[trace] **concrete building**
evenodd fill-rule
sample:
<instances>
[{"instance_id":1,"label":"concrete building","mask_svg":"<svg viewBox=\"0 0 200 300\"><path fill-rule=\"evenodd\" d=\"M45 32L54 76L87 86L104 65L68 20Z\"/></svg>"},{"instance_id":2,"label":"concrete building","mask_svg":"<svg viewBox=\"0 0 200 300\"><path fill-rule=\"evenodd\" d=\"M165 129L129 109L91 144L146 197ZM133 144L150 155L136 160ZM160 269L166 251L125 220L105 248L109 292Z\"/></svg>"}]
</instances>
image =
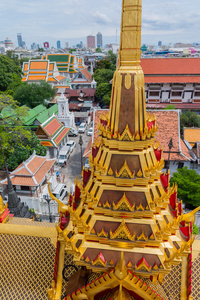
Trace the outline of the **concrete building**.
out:
<instances>
[{"instance_id":1,"label":"concrete building","mask_svg":"<svg viewBox=\"0 0 200 300\"><path fill-rule=\"evenodd\" d=\"M61 94L61 96L57 99L58 109L58 114L57 116L60 122L65 125L65 127L71 128L75 128L75 120L74 113L69 111L69 106L68 99L63 95L65 94Z\"/></svg>"},{"instance_id":2,"label":"concrete building","mask_svg":"<svg viewBox=\"0 0 200 300\"><path fill-rule=\"evenodd\" d=\"M57 41L57 49L61 49L61 42L59 41Z\"/></svg>"},{"instance_id":3,"label":"concrete building","mask_svg":"<svg viewBox=\"0 0 200 300\"><path fill-rule=\"evenodd\" d=\"M99 32L98 31L97 38L97 47L102 48L103 46L103 41L102 34Z\"/></svg>"},{"instance_id":4,"label":"concrete building","mask_svg":"<svg viewBox=\"0 0 200 300\"><path fill-rule=\"evenodd\" d=\"M21 33L18 33L17 36L18 43L18 47L22 47L21 48L23 47L23 43L21 42L23 42Z\"/></svg>"},{"instance_id":5,"label":"concrete building","mask_svg":"<svg viewBox=\"0 0 200 300\"><path fill-rule=\"evenodd\" d=\"M91 36L87 36L87 47L90 48L95 48L95 36L89 35Z\"/></svg>"}]
</instances>

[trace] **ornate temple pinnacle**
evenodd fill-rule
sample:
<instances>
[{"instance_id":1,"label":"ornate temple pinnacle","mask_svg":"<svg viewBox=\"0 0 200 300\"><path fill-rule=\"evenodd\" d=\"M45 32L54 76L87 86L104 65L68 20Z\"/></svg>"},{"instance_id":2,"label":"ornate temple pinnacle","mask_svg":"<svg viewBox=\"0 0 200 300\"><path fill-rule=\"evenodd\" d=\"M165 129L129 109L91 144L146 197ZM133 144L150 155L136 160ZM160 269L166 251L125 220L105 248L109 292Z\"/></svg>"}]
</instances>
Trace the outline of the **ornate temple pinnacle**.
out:
<instances>
[{"instance_id":1,"label":"ornate temple pinnacle","mask_svg":"<svg viewBox=\"0 0 200 300\"><path fill-rule=\"evenodd\" d=\"M141 24L142 4L142 0L123 0L122 7L121 34L119 57L119 65L114 75L113 84L108 122L108 130L114 139L123 135L124 132L128 127L129 135L138 137L144 140L146 137L147 128L146 119L146 105L145 96L144 75L140 65L141 47Z\"/></svg>"},{"instance_id":2,"label":"ornate temple pinnacle","mask_svg":"<svg viewBox=\"0 0 200 300\"><path fill-rule=\"evenodd\" d=\"M141 53L141 30L142 0L123 0L122 6L122 10L121 33L120 47L119 56L119 66L126 66L139 65L140 61Z\"/></svg>"}]
</instances>

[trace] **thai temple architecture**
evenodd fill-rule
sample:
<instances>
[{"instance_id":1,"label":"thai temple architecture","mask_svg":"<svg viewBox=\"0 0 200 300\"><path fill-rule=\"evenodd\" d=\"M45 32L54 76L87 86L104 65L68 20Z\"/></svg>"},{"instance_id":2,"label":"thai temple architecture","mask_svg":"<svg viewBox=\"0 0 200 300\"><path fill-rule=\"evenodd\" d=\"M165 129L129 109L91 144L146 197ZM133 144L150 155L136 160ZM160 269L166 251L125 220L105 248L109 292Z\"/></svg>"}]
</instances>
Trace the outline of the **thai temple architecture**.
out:
<instances>
[{"instance_id":1,"label":"thai temple architecture","mask_svg":"<svg viewBox=\"0 0 200 300\"><path fill-rule=\"evenodd\" d=\"M69 106L68 99L64 96L63 92L57 100L58 108L58 114L57 116L60 122L66 127L71 128L76 128L75 121L74 113L69 111Z\"/></svg>"},{"instance_id":2,"label":"thai temple architecture","mask_svg":"<svg viewBox=\"0 0 200 300\"><path fill-rule=\"evenodd\" d=\"M65 83L65 77L60 75L56 63L54 62L51 63L49 60L41 61L43 60L29 60L29 62L24 62L23 66L23 70L24 76L23 74L22 81L25 82L32 83L36 82L45 81L52 85L52 86L57 85L64 85Z\"/></svg>"},{"instance_id":3,"label":"thai temple architecture","mask_svg":"<svg viewBox=\"0 0 200 300\"><path fill-rule=\"evenodd\" d=\"M58 238L52 287L48 292L48 300L61 299L62 291L62 281L67 265L64 269L64 261L66 253L73 255L73 260L77 267L73 275L68 274L68 284L65 291L65 300L80 299L158 299L169 299L164 285L165 276L169 276L172 270L172 266L180 265L181 275L178 280L181 287L180 294L180 300L192 299L191 292L191 249L194 238L192 231L196 210L183 216L182 202L177 199L177 186L170 187L169 180L171 174L162 172L164 162L161 149L158 142L155 143L155 136L158 126L154 115L146 114L144 76L140 64L142 0L123 0L122 9L121 39L119 57L119 65L114 75L113 86L109 113L100 119L99 129L100 141L92 145L92 152L90 156L90 170L83 169L81 181L75 180L75 193L69 196L68 205L64 205L49 191L53 200L57 201L60 215L60 221L57 225ZM151 287L154 283L155 290Z\"/></svg>"},{"instance_id":4,"label":"thai temple architecture","mask_svg":"<svg viewBox=\"0 0 200 300\"><path fill-rule=\"evenodd\" d=\"M35 222L27 218L23 219L12 216L17 207L5 206L0 197L0 300L21 300L26 299L49 300L109 300L113 299L118 300L196 300L200 299L199 279L200 271L200 243L199 236L195 237L192 231L195 215L199 208L188 214L183 214L182 203L177 197L177 185L170 187L169 182L170 174L161 172L164 165L162 149L155 137L158 126L155 116L146 112L144 78L140 62L142 0L122 0L122 19L119 64L114 76L110 112L100 118L99 129L99 139L93 143L90 158L90 169L82 169L82 180L75 179L75 192L70 197L66 206L49 191L52 200L57 202L60 219L58 224ZM47 123L45 129L54 130ZM52 124L57 125L56 121L52 119Z\"/></svg>"}]
</instances>

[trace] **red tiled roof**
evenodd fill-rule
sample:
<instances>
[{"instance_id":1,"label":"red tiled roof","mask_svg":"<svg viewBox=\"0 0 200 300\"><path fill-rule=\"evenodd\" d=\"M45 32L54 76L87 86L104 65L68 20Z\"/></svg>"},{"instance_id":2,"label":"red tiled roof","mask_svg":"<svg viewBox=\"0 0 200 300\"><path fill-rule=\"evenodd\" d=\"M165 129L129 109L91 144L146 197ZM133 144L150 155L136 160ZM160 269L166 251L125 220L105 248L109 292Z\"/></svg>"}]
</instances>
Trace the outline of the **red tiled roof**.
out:
<instances>
[{"instance_id":1,"label":"red tiled roof","mask_svg":"<svg viewBox=\"0 0 200 300\"><path fill-rule=\"evenodd\" d=\"M146 103L146 107L150 109L154 109L152 108L159 109L163 109L165 108L170 104L174 105L176 109L200 109L200 103Z\"/></svg>"},{"instance_id":2,"label":"red tiled roof","mask_svg":"<svg viewBox=\"0 0 200 300\"><path fill-rule=\"evenodd\" d=\"M164 150L163 156L166 161L168 158L168 154L169 150L168 145L170 141L171 137L173 140L173 146L171 150L170 159L171 161L175 160L186 161L191 158L188 148L186 146L179 136L179 120L178 111L168 110L164 111L158 110L153 112L157 118L158 128L156 139L156 140L160 142L160 146L163 146L163 152ZM95 139L99 138L98 137L98 131L97 127L99 122L99 119L100 115L107 112L107 110L99 110L95 112L94 138ZM92 140L91 138L84 152L84 157L89 157L90 153L87 152L91 149L91 144ZM181 154L180 150L182 151L183 155Z\"/></svg>"},{"instance_id":3,"label":"red tiled roof","mask_svg":"<svg viewBox=\"0 0 200 300\"><path fill-rule=\"evenodd\" d=\"M183 76L179 75L173 76L162 76L156 75L158 76L145 76L145 83L200 83L200 77L199 75L195 77L196 76Z\"/></svg>"},{"instance_id":4,"label":"red tiled roof","mask_svg":"<svg viewBox=\"0 0 200 300\"><path fill-rule=\"evenodd\" d=\"M23 167L23 163L14 170L11 174L11 181L13 185L28 186L38 186L51 168L54 164L56 160L57 159L50 159L50 160L45 157L42 157L34 155L31 161L27 163L25 161L24 164L32 171L33 175L27 172L25 167ZM3 184L7 185L7 180L3 180Z\"/></svg>"},{"instance_id":5,"label":"red tiled roof","mask_svg":"<svg viewBox=\"0 0 200 300\"><path fill-rule=\"evenodd\" d=\"M79 110L83 107L83 103L78 104L80 103L69 103L69 109L72 110Z\"/></svg>"},{"instance_id":6,"label":"red tiled roof","mask_svg":"<svg viewBox=\"0 0 200 300\"><path fill-rule=\"evenodd\" d=\"M95 93L96 93L96 89L90 88L83 88L79 89L67 89L65 92L65 94L67 94L66 96L70 98L71 97L80 97L80 93L83 93L83 98L86 97L90 97L88 96L94 97Z\"/></svg>"},{"instance_id":7,"label":"red tiled roof","mask_svg":"<svg viewBox=\"0 0 200 300\"><path fill-rule=\"evenodd\" d=\"M88 82L92 82L93 79L92 76L89 71L85 68L83 69L80 70L80 71L87 80Z\"/></svg>"},{"instance_id":8,"label":"red tiled roof","mask_svg":"<svg viewBox=\"0 0 200 300\"><path fill-rule=\"evenodd\" d=\"M51 123L49 123L42 128L48 133L46 134L49 134L51 136L60 128L62 127L61 123L55 118L52 118L54 119L49 122Z\"/></svg>"},{"instance_id":9,"label":"red tiled roof","mask_svg":"<svg viewBox=\"0 0 200 300\"><path fill-rule=\"evenodd\" d=\"M189 75L196 74L200 75L200 58L144 58L142 59L141 60L141 66L143 70L145 75L170 75L174 74L175 75L179 74L184 75L191 74Z\"/></svg>"},{"instance_id":10,"label":"red tiled roof","mask_svg":"<svg viewBox=\"0 0 200 300\"><path fill-rule=\"evenodd\" d=\"M35 178L38 184L40 184L43 179L48 172L54 164L56 160L55 159L53 160L48 161L48 160L43 164L41 169L35 174Z\"/></svg>"},{"instance_id":11,"label":"red tiled roof","mask_svg":"<svg viewBox=\"0 0 200 300\"><path fill-rule=\"evenodd\" d=\"M142 58L141 61L141 66L143 70L145 79L145 83L200 83L200 58Z\"/></svg>"},{"instance_id":12,"label":"red tiled roof","mask_svg":"<svg viewBox=\"0 0 200 300\"><path fill-rule=\"evenodd\" d=\"M56 144L56 145L60 145L59 144L63 139L65 137L69 130L69 128L64 128L54 140Z\"/></svg>"},{"instance_id":13,"label":"red tiled roof","mask_svg":"<svg viewBox=\"0 0 200 300\"><path fill-rule=\"evenodd\" d=\"M35 156L27 165L28 168L34 175L35 173L41 166L46 160L46 157L43 157Z\"/></svg>"}]
</instances>

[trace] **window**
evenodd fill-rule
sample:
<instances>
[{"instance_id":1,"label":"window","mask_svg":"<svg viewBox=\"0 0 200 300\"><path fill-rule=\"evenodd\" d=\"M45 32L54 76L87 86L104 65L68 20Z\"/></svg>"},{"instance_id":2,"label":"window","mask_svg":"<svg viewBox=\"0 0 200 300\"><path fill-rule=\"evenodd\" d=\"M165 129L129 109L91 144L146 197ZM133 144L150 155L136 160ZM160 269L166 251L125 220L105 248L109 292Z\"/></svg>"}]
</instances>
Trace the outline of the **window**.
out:
<instances>
[{"instance_id":1,"label":"window","mask_svg":"<svg viewBox=\"0 0 200 300\"><path fill-rule=\"evenodd\" d=\"M190 169L196 170L197 168L198 170L198 164L193 162L190 162Z\"/></svg>"},{"instance_id":2,"label":"window","mask_svg":"<svg viewBox=\"0 0 200 300\"><path fill-rule=\"evenodd\" d=\"M153 96L158 97L160 96L160 92L158 91L150 91L149 94L149 96Z\"/></svg>"},{"instance_id":3,"label":"window","mask_svg":"<svg viewBox=\"0 0 200 300\"><path fill-rule=\"evenodd\" d=\"M172 93L172 97L181 97L182 96L182 92L180 91L173 91Z\"/></svg>"},{"instance_id":4,"label":"window","mask_svg":"<svg viewBox=\"0 0 200 300\"><path fill-rule=\"evenodd\" d=\"M180 162L178 162L178 169L182 169L184 167L184 163Z\"/></svg>"},{"instance_id":5,"label":"window","mask_svg":"<svg viewBox=\"0 0 200 300\"><path fill-rule=\"evenodd\" d=\"M195 92L195 96L194 94L195 97L200 97L200 92Z\"/></svg>"},{"instance_id":6,"label":"window","mask_svg":"<svg viewBox=\"0 0 200 300\"><path fill-rule=\"evenodd\" d=\"M29 191L30 190L29 186L21 186L21 190L24 191Z\"/></svg>"}]
</instances>

